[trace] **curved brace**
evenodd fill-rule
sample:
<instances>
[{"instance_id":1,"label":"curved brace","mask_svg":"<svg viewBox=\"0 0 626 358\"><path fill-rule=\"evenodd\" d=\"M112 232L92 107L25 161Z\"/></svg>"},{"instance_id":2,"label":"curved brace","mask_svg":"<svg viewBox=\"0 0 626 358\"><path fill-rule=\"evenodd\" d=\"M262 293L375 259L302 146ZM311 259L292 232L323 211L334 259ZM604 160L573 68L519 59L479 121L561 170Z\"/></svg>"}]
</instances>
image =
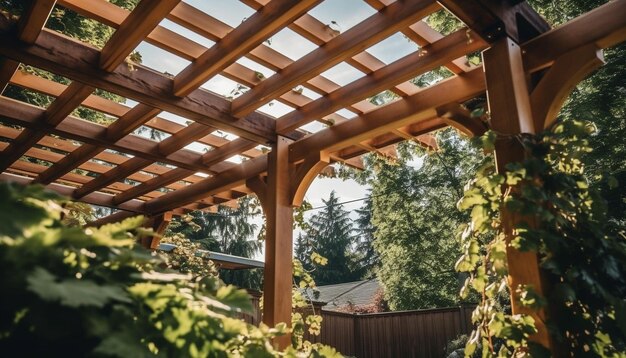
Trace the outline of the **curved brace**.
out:
<instances>
[{"instance_id":1,"label":"curved brace","mask_svg":"<svg viewBox=\"0 0 626 358\"><path fill-rule=\"evenodd\" d=\"M141 239L141 244L145 247L153 250L158 248L160 243L160 238L164 233L172 219L172 212L164 212L164 213L147 218L144 224L145 227L152 228L156 235L152 237L145 237Z\"/></svg>"},{"instance_id":2,"label":"curved brace","mask_svg":"<svg viewBox=\"0 0 626 358\"><path fill-rule=\"evenodd\" d=\"M451 103L438 108L437 109L438 116L442 118L445 123L457 129L470 138L484 134L487 129L486 125L480 118L471 116L471 112L457 103Z\"/></svg>"},{"instance_id":3,"label":"curved brace","mask_svg":"<svg viewBox=\"0 0 626 358\"><path fill-rule=\"evenodd\" d=\"M328 154L326 153L317 152L307 156L303 162L297 166L293 172L291 180L291 202L293 206L301 206L304 196L310 185L317 175L320 172L329 165L330 159Z\"/></svg>"},{"instance_id":4,"label":"curved brace","mask_svg":"<svg viewBox=\"0 0 626 358\"><path fill-rule=\"evenodd\" d=\"M246 180L246 185L249 189L253 191L259 200L264 213L267 213L267 209L266 205L267 201L267 185L265 180L263 176L259 175L253 177Z\"/></svg>"},{"instance_id":5,"label":"curved brace","mask_svg":"<svg viewBox=\"0 0 626 358\"><path fill-rule=\"evenodd\" d=\"M533 112L533 118L535 123L535 127L538 132L548 127L553 124L564 102L571 92L578 84L582 80L599 67L604 64L602 50L598 49L595 44L590 44L576 49L563 55L557 59L532 92L530 100Z\"/></svg>"}]
</instances>

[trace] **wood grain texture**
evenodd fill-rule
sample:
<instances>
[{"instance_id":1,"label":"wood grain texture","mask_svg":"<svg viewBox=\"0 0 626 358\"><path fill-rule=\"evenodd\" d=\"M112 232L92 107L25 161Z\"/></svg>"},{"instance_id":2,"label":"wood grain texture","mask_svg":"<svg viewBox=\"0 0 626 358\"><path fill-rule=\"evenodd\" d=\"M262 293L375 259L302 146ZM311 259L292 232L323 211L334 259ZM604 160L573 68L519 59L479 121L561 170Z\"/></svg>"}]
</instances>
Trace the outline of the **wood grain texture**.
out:
<instances>
[{"instance_id":1,"label":"wood grain texture","mask_svg":"<svg viewBox=\"0 0 626 358\"><path fill-rule=\"evenodd\" d=\"M137 65L132 68L121 66L111 73L104 73L98 69L99 51L73 40L47 30L43 31L34 45L28 46L18 40L6 29L0 29L0 55L60 74L74 80L91 85L146 104L237 135L261 143L266 143L274 138L275 121L268 116L255 112L245 118L238 120L230 115L230 102L226 99L202 90L197 90L182 99L171 95L172 79L148 69Z\"/></svg>"},{"instance_id":2,"label":"wood grain texture","mask_svg":"<svg viewBox=\"0 0 626 358\"><path fill-rule=\"evenodd\" d=\"M433 2L429 0L417 0L413 1L399 1L388 7L334 38L326 44L304 56L294 63L261 83L257 86L234 100L232 106L233 115L240 118L268 102L327 69L360 52L364 49L391 35L401 29L417 21L431 12L433 8Z\"/></svg>"}]
</instances>

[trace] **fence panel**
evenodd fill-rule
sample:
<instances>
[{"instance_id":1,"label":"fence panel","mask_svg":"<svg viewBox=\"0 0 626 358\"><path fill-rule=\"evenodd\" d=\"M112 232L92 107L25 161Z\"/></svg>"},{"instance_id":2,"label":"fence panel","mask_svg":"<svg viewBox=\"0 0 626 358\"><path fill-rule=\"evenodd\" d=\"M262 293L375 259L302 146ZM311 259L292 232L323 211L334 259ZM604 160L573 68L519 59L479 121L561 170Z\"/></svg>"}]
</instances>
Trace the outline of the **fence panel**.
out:
<instances>
[{"instance_id":1,"label":"fence panel","mask_svg":"<svg viewBox=\"0 0 626 358\"><path fill-rule=\"evenodd\" d=\"M323 343L332 346L345 355L361 358L403 357L442 357L447 343L461 334L471 331L471 313L474 308L466 307L456 307L440 309L369 314L350 314L322 311L322 332L320 337L308 337L311 341Z\"/></svg>"}]
</instances>

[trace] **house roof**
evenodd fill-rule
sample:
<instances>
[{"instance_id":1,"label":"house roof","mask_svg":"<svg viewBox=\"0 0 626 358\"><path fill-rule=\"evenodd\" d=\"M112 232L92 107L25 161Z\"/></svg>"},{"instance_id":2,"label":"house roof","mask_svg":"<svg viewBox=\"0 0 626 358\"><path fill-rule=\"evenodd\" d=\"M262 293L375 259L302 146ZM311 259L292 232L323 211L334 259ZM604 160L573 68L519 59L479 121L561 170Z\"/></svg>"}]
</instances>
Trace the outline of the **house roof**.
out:
<instances>
[{"instance_id":1,"label":"house roof","mask_svg":"<svg viewBox=\"0 0 626 358\"><path fill-rule=\"evenodd\" d=\"M195 253L197 255L211 260L221 268L234 270L245 269L264 268L264 262L244 257L237 256L216 252L205 250L199 250ZM176 245L167 243L159 243L159 250L166 251L170 251L177 247Z\"/></svg>"},{"instance_id":2,"label":"house roof","mask_svg":"<svg viewBox=\"0 0 626 358\"><path fill-rule=\"evenodd\" d=\"M324 310L337 310L350 304L357 306L363 306L373 304L374 298L378 291L382 289L381 285L377 279L365 280L331 285L319 286L317 288L319 295L316 296L307 291L308 296L315 301L326 303L323 307Z\"/></svg>"}]
</instances>

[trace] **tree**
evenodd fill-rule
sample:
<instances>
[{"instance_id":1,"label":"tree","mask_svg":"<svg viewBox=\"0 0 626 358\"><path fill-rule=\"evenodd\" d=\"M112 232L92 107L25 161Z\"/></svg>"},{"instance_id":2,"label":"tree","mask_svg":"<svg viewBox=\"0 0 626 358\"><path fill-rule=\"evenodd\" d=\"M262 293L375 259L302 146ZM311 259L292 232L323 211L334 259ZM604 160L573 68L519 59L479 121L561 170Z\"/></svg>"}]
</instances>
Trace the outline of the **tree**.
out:
<instances>
[{"instance_id":1,"label":"tree","mask_svg":"<svg viewBox=\"0 0 626 358\"><path fill-rule=\"evenodd\" d=\"M583 155L582 160L586 167L586 174L592 186L600 188L604 193L604 197L611 201L609 208L609 220L623 224L626 223L626 163L626 143L623 139L626 128L626 66L626 43L604 50L605 64L592 75L578 85L566 102L559 115L559 120L581 120L593 122L598 129L594 135L589 138L591 147L595 150ZM553 25L558 25L568 21L605 3L605 0L558 0L554 1L542 0L531 0L531 4ZM617 178L615 184L609 182L614 182L610 177Z\"/></svg>"},{"instance_id":2,"label":"tree","mask_svg":"<svg viewBox=\"0 0 626 358\"><path fill-rule=\"evenodd\" d=\"M366 160L366 171L358 178L372 187L371 197L364 207L371 205L371 209L362 211L360 221L367 223L367 211L371 213L371 227L360 225L368 232L373 232L373 246L379 257L380 266L377 272L385 291L385 297L393 310L399 310L448 306L458 303L459 276L454 270L454 264L460 252L455 236L457 228L466 218L457 210L455 204L462 196L463 185L473 173L473 169L481 155L470 147L467 140L459 136L455 130L448 129L436 133L440 149L435 152L428 153L415 144L405 143L399 146L399 159L395 161L371 155Z\"/></svg>"},{"instance_id":3,"label":"tree","mask_svg":"<svg viewBox=\"0 0 626 358\"><path fill-rule=\"evenodd\" d=\"M296 258L306 265L305 269L310 271L313 278L318 285L324 285L354 281L361 278L361 274L353 248L354 240L352 223L348 213L339 202L339 198L333 190L327 200L323 200L324 208L308 220L308 228L304 234L299 236L296 242ZM328 260L326 265L313 267L311 252L315 252Z\"/></svg>"},{"instance_id":4,"label":"tree","mask_svg":"<svg viewBox=\"0 0 626 358\"><path fill-rule=\"evenodd\" d=\"M238 201L239 206L235 209L225 206L219 206L216 213L197 211L193 212L182 218L175 220L168 228L166 236L177 233L183 234L190 241L200 244L203 249L238 256L250 258L261 252L262 242L253 237L258 227L252 221L253 217L260 214L258 206L252 197L244 197ZM262 273L257 269L249 270L220 270L220 277L227 283L250 289L260 289L261 285Z\"/></svg>"},{"instance_id":5,"label":"tree","mask_svg":"<svg viewBox=\"0 0 626 358\"><path fill-rule=\"evenodd\" d=\"M356 251L359 264L363 273L363 278L368 278L375 277L377 270L380 265L380 257L374 246L375 234L376 229L372 222L373 200L369 195L362 207L356 210L358 216L355 221L356 225L355 231L356 235Z\"/></svg>"}]
</instances>

